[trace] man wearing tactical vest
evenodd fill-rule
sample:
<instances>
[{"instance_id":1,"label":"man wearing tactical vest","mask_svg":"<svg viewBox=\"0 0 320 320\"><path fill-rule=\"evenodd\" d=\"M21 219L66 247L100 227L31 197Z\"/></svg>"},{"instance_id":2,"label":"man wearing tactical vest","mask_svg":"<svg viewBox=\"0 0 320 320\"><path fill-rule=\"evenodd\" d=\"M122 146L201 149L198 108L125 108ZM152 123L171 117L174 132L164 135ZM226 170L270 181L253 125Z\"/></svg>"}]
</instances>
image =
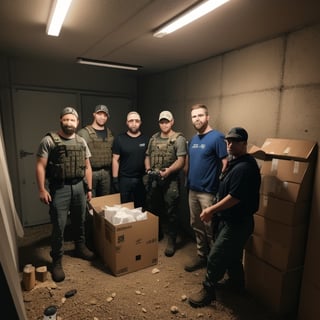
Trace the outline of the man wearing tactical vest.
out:
<instances>
[{"instance_id":1,"label":"man wearing tactical vest","mask_svg":"<svg viewBox=\"0 0 320 320\"><path fill-rule=\"evenodd\" d=\"M89 159L91 155L90 151L85 140L75 133L79 122L77 111L71 107L67 107L62 110L60 117L60 125L61 129L57 132L49 132L41 141L37 153L36 176L39 192L39 198L45 204L49 205L49 211L51 222L53 226L52 231L51 250L50 254L53 260L52 275L53 280L57 282L63 281L66 276L62 267L62 258L64 251L63 247L64 243L64 232L67 222L68 215L70 214L76 256L86 260L92 260L96 256L85 246L85 226L86 202L91 200L92 182L92 172ZM46 187L46 181L48 181L49 192Z\"/></svg>"},{"instance_id":2,"label":"man wearing tactical vest","mask_svg":"<svg viewBox=\"0 0 320 320\"><path fill-rule=\"evenodd\" d=\"M147 196L146 204L147 210L159 216L159 239L163 238L162 227L164 218L167 218L168 240L167 246L165 250L165 255L169 257L173 256L176 250L176 240L178 229L178 206L180 195L179 180L180 182L180 170L184 167L187 151L186 140L182 133L173 131L172 128L174 124L173 114L169 111L162 111L159 116L159 122L160 132L155 133L151 138L149 142L146 154L146 171L148 175Z\"/></svg>"},{"instance_id":3,"label":"man wearing tactical vest","mask_svg":"<svg viewBox=\"0 0 320 320\"><path fill-rule=\"evenodd\" d=\"M112 155L112 146L114 137L110 129L105 126L110 116L107 106L103 105L97 105L93 114L93 123L79 130L78 134L86 140L92 155L90 159L92 170L92 196L94 197L106 195L111 193L111 177Z\"/></svg>"}]
</instances>

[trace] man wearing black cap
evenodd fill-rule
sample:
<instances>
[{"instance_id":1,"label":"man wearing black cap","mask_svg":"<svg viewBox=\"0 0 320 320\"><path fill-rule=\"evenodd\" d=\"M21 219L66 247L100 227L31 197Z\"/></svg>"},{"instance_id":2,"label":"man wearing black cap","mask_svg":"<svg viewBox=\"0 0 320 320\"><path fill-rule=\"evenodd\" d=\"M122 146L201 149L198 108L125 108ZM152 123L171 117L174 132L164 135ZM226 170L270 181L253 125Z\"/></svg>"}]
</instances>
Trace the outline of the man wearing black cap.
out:
<instances>
[{"instance_id":1,"label":"man wearing black cap","mask_svg":"<svg viewBox=\"0 0 320 320\"><path fill-rule=\"evenodd\" d=\"M62 110L60 117L60 123L61 129L57 132L50 132L41 140L37 154L36 175L39 191L39 198L45 204L50 206L49 212L52 225L51 250L50 254L53 260L52 277L54 281L59 282L64 280L65 276L62 266L62 258L64 251L63 247L64 241L64 231L66 226L69 213L71 218L72 228L75 244L75 252L77 256L86 260L93 260L94 254L85 246L85 228L84 224L86 209L86 202L91 200L91 193L92 173L89 158L91 155L90 151L85 140L76 134L76 129L79 123L78 114L76 110L72 107L67 107ZM46 187L46 180L48 181L50 193ZM87 189L84 186L84 180L86 180Z\"/></svg>"},{"instance_id":2,"label":"man wearing black cap","mask_svg":"<svg viewBox=\"0 0 320 320\"><path fill-rule=\"evenodd\" d=\"M220 178L218 198L218 202L207 208L202 211L200 217L202 221L211 221L213 217L216 225L215 240L208 257L207 268L207 272L202 289L198 292L189 296L189 302L192 307L202 307L209 304L215 300L215 290L218 286L218 282L222 279L227 271L229 278L227 281L229 287L240 290L244 290L244 272L242 262L242 256L244 247L246 242L252 233L254 228L253 214L258 210L259 204L259 192L261 180L260 171L255 159L247 153L247 143L248 135L245 129L238 127L234 127L225 137L230 158L227 168Z\"/></svg>"},{"instance_id":3,"label":"man wearing black cap","mask_svg":"<svg viewBox=\"0 0 320 320\"><path fill-rule=\"evenodd\" d=\"M102 105L97 105L93 114L93 123L79 130L78 134L84 138L87 142L92 155L90 159L92 170L92 196L94 197L106 195L111 193L111 177L112 155L112 146L114 138L111 130L105 126L110 116L107 106L100 104Z\"/></svg>"}]
</instances>

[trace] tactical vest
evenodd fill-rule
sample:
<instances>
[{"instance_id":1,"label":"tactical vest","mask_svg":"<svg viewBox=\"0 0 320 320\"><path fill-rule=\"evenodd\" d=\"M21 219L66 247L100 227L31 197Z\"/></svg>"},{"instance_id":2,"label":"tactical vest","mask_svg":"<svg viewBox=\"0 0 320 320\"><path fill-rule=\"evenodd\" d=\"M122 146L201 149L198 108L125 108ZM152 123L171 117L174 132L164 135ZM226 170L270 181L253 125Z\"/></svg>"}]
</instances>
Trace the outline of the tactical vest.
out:
<instances>
[{"instance_id":1,"label":"tactical vest","mask_svg":"<svg viewBox=\"0 0 320 320\"><path fill-rule=\"evenodd\" d=\"M50 152L46 169L46 176L50 182L59 184L63 183L67 179L82 179L85 175L85 170L86 166L85 162L86 156L86 148L84 144L80 139L78 135L75 136L75 143L71 145L65 144L58 134L53 132L46 134L51 137L55 144L55 146L51 152Z\"/></svg>"},{"instance_id":2,"label":"tactical vest","mask_svg":"<svg viewBox=\"0 0 320 320\"><path fill-rule=\"evenodd\" d=\"M90 159L90 162L93 169L99 169L105 167L111 168L112 158L112 146L114 138L110 129L107 127L107 139L105 140L99 139L97 135L95 130L91 126L87 126L84 128L88 131L90 139L88 142L88 146L90 150L92 155Z\"/></svg>"},{"instance_id":3,"label":"tactical vest","mask_svg":"<svg viewBox=\"0 0 320 320\"><path fill-rule=\"evenodd\" d=\"M161 139L159 131L151 137L150 142L151 146L150 153L151 168L154 170L159 170L163 168L169 167L171 164L177 160L175 143L178 137L183 135L179 132L176 132L166 140Z\"/></svg>"}]
</instances>

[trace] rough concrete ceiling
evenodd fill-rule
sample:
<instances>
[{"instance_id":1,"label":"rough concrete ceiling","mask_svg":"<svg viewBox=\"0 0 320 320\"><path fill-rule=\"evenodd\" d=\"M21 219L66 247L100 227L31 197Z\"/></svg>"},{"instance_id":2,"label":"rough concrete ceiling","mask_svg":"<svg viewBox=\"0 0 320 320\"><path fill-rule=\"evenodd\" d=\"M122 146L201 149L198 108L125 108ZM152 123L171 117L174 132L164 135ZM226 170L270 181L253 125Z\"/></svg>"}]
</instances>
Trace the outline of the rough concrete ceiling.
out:
<instances>
[{"instance_id":1,"label":"rough concrete ceiling","mask_svg":"<svg viewBox=\"0 0 320 320\"><path fill-rule=\"evenodd\" d=\"M46 35L46 27L53 0L0 0L0 54L9 56L69 62L74 63L79 56L89 58L143 66L140 74L147 74L167 70L198 61L256 42L268 39L283 33L320 22L320 0L233 0L190 25L162 39L153 37L153 31L182 11L198 2L194 0L73 0L59 37L50 37Z\"/></svg>"}]
</instances>

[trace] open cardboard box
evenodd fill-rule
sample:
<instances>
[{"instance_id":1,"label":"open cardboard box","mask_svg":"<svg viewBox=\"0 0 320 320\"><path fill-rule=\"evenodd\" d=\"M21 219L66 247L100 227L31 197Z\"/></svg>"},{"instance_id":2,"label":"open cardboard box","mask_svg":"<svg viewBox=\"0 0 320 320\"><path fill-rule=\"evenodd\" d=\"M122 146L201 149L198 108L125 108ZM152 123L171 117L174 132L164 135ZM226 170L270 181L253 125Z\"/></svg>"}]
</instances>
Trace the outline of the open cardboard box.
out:
<instances>
[{"instance_id":1,"label":"open cardboard box","mask_svg":"<svg viewBox=\"0 0 320 320\"><path fill-rule=\"evenodd\" d=\"M118 225L114 225L105 219L103 210L105 205L112 206L120 204L120 194L113 194L94 198L90 201L90 205L93 212L94 242L96 251L104 263L114 275L118 276L157 264L158 262L158 217L148 212L146 220L127 223ZM120 205L129 208L134 208L133 202Z\"/></svg>"}]
</instances>

